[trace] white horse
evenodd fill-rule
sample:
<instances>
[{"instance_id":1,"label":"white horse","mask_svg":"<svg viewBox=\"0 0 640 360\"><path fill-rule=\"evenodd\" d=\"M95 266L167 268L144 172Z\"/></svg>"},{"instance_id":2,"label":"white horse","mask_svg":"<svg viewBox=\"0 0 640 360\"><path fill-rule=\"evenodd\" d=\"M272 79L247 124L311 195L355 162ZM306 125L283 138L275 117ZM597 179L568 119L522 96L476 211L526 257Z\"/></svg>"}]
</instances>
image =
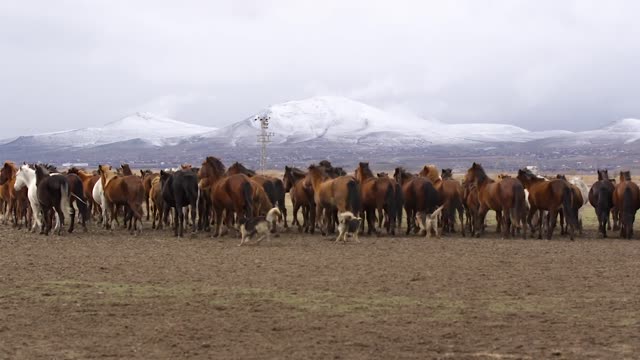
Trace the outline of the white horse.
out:
<instances>
[{"instance_id":1,"label":"white horse","mask_svg":"<svg viewBox=\"0 0 640 360\"><path fill-rule=\"evenodd\" d=\"M582 179L580 177L574 176L569 182L579 188L582 196L583 202L582 206L578 210L578 220L581 231L582 229L582 223L583 225L582 217L583 211L585 208L585 206L589 201L588 197L589 193L589 189Z\"/></svg>"},{"instance_id":2,"label":"white horse","mask_svg":"<svg viewBox=\"0 0 640 360\"><path fill-rule=\"evenodd\" d=\"M92 191L92 196L95 202L99 205L102 210L102 227L106 229L108 222L108 215L106 199L104 193L102 181L97 181Z\"/></svg>"},{"instance_id":3,"label":"white horse","mask_svg":"<svg viewBox=\"0 0 640 360\"><path fill-rule=\"evenodd\" d=\"M31 232L35 232L36 229L41 228L42 224L41 217L41 209L37 194L36 176L35 171L26 164L23 164L18 170L16 174L16 180L14 188L17 192L26 186L28 197L32 211L32 219L33 217Z\"/></svg>"}]
</instances>

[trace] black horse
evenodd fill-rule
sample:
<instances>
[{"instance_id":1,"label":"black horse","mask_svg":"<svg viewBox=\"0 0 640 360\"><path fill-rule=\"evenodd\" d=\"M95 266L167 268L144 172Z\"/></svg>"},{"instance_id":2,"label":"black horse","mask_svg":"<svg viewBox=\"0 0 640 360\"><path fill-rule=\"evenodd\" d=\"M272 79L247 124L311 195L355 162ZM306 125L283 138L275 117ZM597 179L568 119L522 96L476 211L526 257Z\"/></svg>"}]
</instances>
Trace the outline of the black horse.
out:
<instances>
[{"instance_id":1,"label":"black horse","mask_svg":"<svg viewBox=\"0 0 640 360\"><path fill-rule=\"evenodd\" d=\"M48 235L52 227L53 216L57 214L59 220L54 231L57 235L62 235L62 229L64 225L65 215L70 213L69 196L69 185L66 176L58 174L51 175L45 166L39 165L35 165L37 192L38 200L41 206L43 218L43 225L41 230L41 234Z\"/></svg>"},{"instance_id":2,"label":"black horse","mask_svg":"<svg viewBox=\"0 0 640 360\"><path fill-rule=\"evenodd\" d=\"M74 173L70 173L66 174L69 187L70 219L70 225L68 231L70 234L74 231L76 212L76 207L79 213L79 218L84 232L87 232L87 228L86 223L90 213L88 202L84 195L84 190L82 181L78 175Z\"/></svg>"},{"instance_id":3,"label":"black horse","mask_svg":"<svg viewBox=\"0 0 640 360\"><path fill-rule=\"evenodd\" d=\"M599 234L603 237L607 238L607 227L611 210L613 207L613 200L612 200L614 189L614 184L610 181L607 170L598 170L598 181L593 184L589 192L589 201L595 210L598 219L599 227L598 225Z\"/></svg>"},{"instance_id":4,"label":"black horse","mask_svg":"<svg viewBox=\"0 0 640 360\"><path fill-rule=\"evenodd\" d=\"M197 225L196 219L199 191L197 174L191 170L180 170L172 174L167 172L161 171L160 176L160 180L162 184L162 194L165 204L164 210L166 218L171 208L175 208L174 225L174 236L183 237L184 225L184 216L183 207L191 205L191 212L192 232L195 233Z\"/></svg>"}]
</instances>

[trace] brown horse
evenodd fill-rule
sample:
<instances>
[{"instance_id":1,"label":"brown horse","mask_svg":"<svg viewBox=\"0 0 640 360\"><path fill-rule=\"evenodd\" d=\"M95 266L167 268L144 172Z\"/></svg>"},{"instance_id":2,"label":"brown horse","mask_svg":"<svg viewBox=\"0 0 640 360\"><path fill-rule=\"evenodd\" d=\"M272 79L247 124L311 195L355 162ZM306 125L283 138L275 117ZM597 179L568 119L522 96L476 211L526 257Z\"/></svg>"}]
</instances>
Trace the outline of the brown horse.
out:
<instances>
[{"instance_id":1,"label":"brown horse","mask_svg":"<svg viewBox=\"0 0 640 360\"><path fill-rule=\"evenodd\" d=\"M0 196L7 205L6 211L4 208L4 223L6 224L9 216L13 216L13 226L20 226L20 220L24 221L25 226L29 226L31 217L29 215L30 204L28 198L26 186L17 191L15 190L16 176L18 170L15 164L11 160L4 163L3 167L0 171L0 186L2 189Z\"/></svg>"},{"instance_id":2,"label":"brown horse","mask_svg":"<svg viewBox=\"0 0 640 360\"><path fill-rule=\"evenodd\" d=\"M109 165L99 165L98 171L100 175L106 202L105 206L111 214L109 227L112 227L116 214L118 206L124 206L125 210L125 223L129 218L129 230L132 232L140 233L142 228L142 218L143 214L142 203L144 199L144 193L142 181L139 177L134 175L122 176L116 174Z\"/></svg>"},{"instance_id":3,"label":"brown horse","mask_svg":"<svg viewBox=\"0 0 640 360\"><path fill-rule=\"evenodd\" d=\"M580 209L583 205L583 198L581 190L575 185L569 182L564 174L557 174L556 178L566 181L568 185L571 189L573 193L573 200L572 205L576 214L579 214ZM561 234L566 234L568 230L565 225L564 214L562 208L559 213L560 217ZM579 234L582 235L582 223L580 218L578 216L578 226Z\"/></svg>"},{"instance_id":4,"label":"brown horse","mask_svg":"<svg viewBox=\"0 0 640 360\"><path fill-rule=\"evenodd\" d=\"M285 192L288 192L293 206L293 215L292 226L297 225L300 232L314 232L314 228L310 220L312 212L315 212L315 208L313 187L307 173L297 168L293 167L285 166L285 172L283 176L283 181ZM303 224L300 224L297 218L297 214L300 209L302 209Z\"/></svg>"},{"instance_id":5,"label":"brown horse","mask_svg":"<svg viewBox=\"0 0 640 360\"><path fill-rule=\"evenodd\" d=\"M574 231L579 227L577 213L574 208L574 195L569 183L564 180L556 179L548 180L535 174L528 168L518 170L518 178L529 192L529 200L530 208L527 221L530 226L533 226L531 221L537 210L539 215L538 228L538 238L542 239L542 233L543 221L545 220L544 211L548 211L547 224L547 239L551 239L556 224L559 211L563 211L569 230L570 239L574 241Z\"/></svg>"},{"instance_id":6,"label":"brown horse","mask_svg":"<svg viewBox=\"0 0 640 360\"><path fill-rule=\"evenodd\" d=\"M97 215L101 214L101 209L99 204L94 200L93 195L93 190L97 182L101 179L100 175L94 175L83 170L73 167L68 170L68 174L75 174L79 177L82 182L84 197L87 203L88 213L92 215Z\"/></svg>"},{"instance_id":7,"label":"brown horse","mask_svg":"<svg viewBox=\"0 0 640 360\"><path fill-rule=\"evenodd\" d=\"M443 207L442 213L444 218L443 226L443 230L449 232L455 232L455 216L457 211L460 222L461 233L463 237L465 236L463 199L464 191L461 184L457 181L452 179L451 169L448 169L448 179L443 179L439 174L437 167L434 165L428 165L423 167L419 175L428 178L434 185L440 196Z\"/></svg>"},{"instance_id":8,"label":"brown horse","mask_svg":"<svg viewBox=\"0 0 640 360\"><path fill-rule=\"evenodd\" d=\"M314 201L316 205L315 214L322 234L325 235L334 231L337 214L347 211L358 214L361 210L361 201L359 184L353 176L341 176L334 178L328 176L323 166L313 165L309 165L309 173L314 191Z\"/></svg>"},{"instance_id":9,"label":"brown horse","mask_svg":"<svg viewBox=\"0 0 640 360\"><path fill-rule=\"evenodd\" d=\"M516 228L521 228L524 239L526 239L525 210L525 194L523 186L518 180L511 178L506 178L498 182L488 177L481 164L475 163L466 171L465 182L469 184L474 184L477 189L479 206L475 227L476 232L475 236L478 237L484 232L484 224L487 212L494 209L498 218L502 224L501 229L503 237L508 237L515 234Z\"/></svg>"},{"instance_id":10,"label":"brown horse","mask_svg":"<svg viewBox=\"0 0 640 360\"><path fill-rule=\"evenodd\" d=\"M394 178L401 187L402 193L403 204L407 217L407 225L406 234L408 235L412 230L417 233L418 229L415 219L418 212L423 212L427 214L433 213L441 203L440 195L430 181L426 178L409 173L404 169L399 167L395 169Z\"/></svg>"},{"instance_id":11,"label":"brown horse","mask_svg":"<svg viewBox=\"0 0 640 360\"><path fill-rule=\"evenodd\" d=\"M368 224L368 232L369 236L373 232L379 234L375 227L375 216L376 210L380 219L382 222L383 210L386 215L385 223L387 234L395 235L396 215L396 181L388 177L374 177L368 162L360 162L358 166L355 170L355 177L360 185L363 216L366 215L366 220ZM364 222L360 227L364 230Z\"/></svg>"},{"instance_id":12,"label":"brown horse","mask_svg":"<svg viewBox=\"0 0 640 360\"><path fill-rule=\"evenodd\" d=\"M157 177L156 175L151 181L151 188L149 193L150 203L150 209L152 221L152 229L162 229L165 219L163 218L164 212L164 201L162 191L163 184L161 183L159 173Z\"/></svg>"},{"instance_id":13,"label":"brown horse","mask_svg":"<svg viewBox=\"0 0 640 360\"><path fill-rule=\"evenodd\" d=\"M159 173L154 173L150 170L140 170L141 175L143 183L144 194L144 198L146 206L146 214L147 220L149 220L151 211L150 210L150 196L152 185L153 180L159 177Z\"/></svg>"},{"instance_id":14,"label":"brown horse","mask_svg":"<svg viewBox=\"0 0 640 360\"><path fill-rule=\"evenodd\" d=\"M598 221L598 229L600 236L607 238L607 230L609 223L609 219L610 213L613 207L613 199L612 199L615 188L614 184L610 181L607 169L601 170L597 170L598 177L598 181L593 184L589 192L589 202L595 210Z\"/></svg>"},{"instance_id":15,"label":"brown horse","mask_svg":"<svg viewBox=\"0 0 640 360\"><path fill-rule=\"evenodd\" d=\"M243 174L227 175L225 167L219 159L209 155L203 162L198 174L200 181L200 188L203 189L203 193L209 193L211 199L212 211L214 212L216 220L216 227L213 236L217 236L224 235L221 233L222 217L226 211L226 223L228 227L232 226L234 212L239 219L252 217L254 212L254 193L256 192L254 183L250 181L249 177Z\"/></svg>"},{"instance_id":16,"label":"brown horse","mask_svg":"<svg viewBox=\"0 0 640 360\"><path fill-rule=\"evenodd\" d=\"M284 219L284 227L288 229L287 214L287 210L285 204L285 187L282 180L274 177L263 175L259 175L253 170L247 168L239 162L235 162L227 171L228 175L239 174L244 174L251 178L251 180L262 186L272 204L277 205Z\"/></svg>"},{"instance_id":17,"label":"brown horse","mask_svg":"<svg viewBox=\"0 0 640 360\"><path fill-rule=\"evenodd\" d=\"M462 185L463 187L463 193L464 205L466 213L466 225L467 229L471 234L471 236L475 236L478 231L477 224L476 222L479 214L480 204L478 194L478 188L474 183L463 181Z\"/></svg>"},{"instance_id":18,"label":"brown horse","mask_svg":"<svg viewBox=\"0 0 640 360\"><path fill-rule=\"evenodd\" d=\"M129 165L130 164L121 164L119 174L123 176L129 176L133 175L133 173Z\"/></svg>"},{"instance_id":19,"label":"brown horse","mask_svg":"<svg viewBox=\"0 0 640 360\"><path fill-rule=\"evenodd\" d=\"M640 190L637 184L632 181L631 178L630 171L620 171L619 182L615 187L612 198L613 204L619 211L620 231L620 237L627 239L631 239L633 235L633 224L635 219L635 215L640 206Z\"/></svg>"}]
</instances>

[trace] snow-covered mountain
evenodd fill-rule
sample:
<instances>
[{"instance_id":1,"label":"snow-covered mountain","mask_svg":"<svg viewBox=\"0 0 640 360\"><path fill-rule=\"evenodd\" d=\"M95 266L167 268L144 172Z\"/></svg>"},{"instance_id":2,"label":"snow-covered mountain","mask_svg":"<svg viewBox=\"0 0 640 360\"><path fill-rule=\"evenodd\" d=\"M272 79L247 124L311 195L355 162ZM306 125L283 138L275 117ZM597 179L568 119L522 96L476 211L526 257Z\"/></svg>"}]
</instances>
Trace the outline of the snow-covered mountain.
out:
<instances>
[{"instance_id":1,"label":"snow-covered mountain","mask_svg":"<svg viewBox=\"0 0 640 360\"><path fill-rule=\"evenodd\" d=\"M346 98L330 96L321 96L299 101L292 101L272 106L249 118L202 136L233 144L255 143L261 125L255 118L269 116L269 131L274 134L273 142L277 144L292 143L299 143L312 140L324 140L349 144L388 145L419 143L426 144L464 144L482 142L523 142L551 136L558 136L572 133L563 131L532 132L516 126L504 124L448 124L433 120L424 119L409 115L392 113Z\"/></svg>"},{"instance_id":2,"label":"snow-covered mountain","mask_svg":"<svg viewBox=\"0 0 640 360\"><path fill-rule=\"evenodd\" d=\"M171 145L186 137L209 132L216 129L178 121L148 113L139 113L108 123L101 127L94 127L19 137L8 144L25 144L47 146L84 148L137 139L152 145Z\"/></svg>"}]
</instances>

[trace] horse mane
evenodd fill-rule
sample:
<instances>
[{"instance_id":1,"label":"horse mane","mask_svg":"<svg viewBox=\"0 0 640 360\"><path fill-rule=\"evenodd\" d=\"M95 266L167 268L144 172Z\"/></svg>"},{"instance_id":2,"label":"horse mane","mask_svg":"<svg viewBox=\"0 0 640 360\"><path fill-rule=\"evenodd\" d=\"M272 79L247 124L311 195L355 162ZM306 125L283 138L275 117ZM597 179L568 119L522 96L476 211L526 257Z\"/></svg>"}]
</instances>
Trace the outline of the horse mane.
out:
<instances>
[{"instance_id":1,"label":"horse mane","mask_svg":"<svg viewBox=\"0 0 640 360\"><path fill-rule=\"evenodd\" d=\"M324 167L328 169L334 168L329 160L323 160L318 163L318 166Z\"/></svg>"},{"instance_id":2,"label":"horse mane","mask_svg":"<svg viewBox=\"0 0 640 360\"><path fill-rule=\"evenodd\" d=\"M239 172L251 177L256 175L256 172L253 170L246 168L243 164L239 162L235 162L229 169L234 168L238 170Z\"/></svg>"},{"instance_id":3,"label":"horse mane","mask_svg":"<svg viewBox=\"0 0 640 360\"><path fill-rule=\"evenodd\" d=\"M358 168L360 171L362 176L367 177L374 177L374 175L369 166L369 163L367 162L360 162Z\"/></svg>"},{"instance_id":4,"label":"horse mane","mask_svg":"<svg viewBox=\"0 0 640 360\"><path fill-rule=\"evenodd\" d=\"M328 175L325 167L320 165L313 164L308 167L309 171L309 173L313 179L314 173L318 174L323 180L329 177L329 175Z\"/></svg>"},{"instance_id":5,"label":"horse mane","mask_svg":"<svg viewBox=\"0 0 640 360\"><path fill-rule=\"evenodd\" d=\"M389 178L389 174L386 172L380 172L376 174L378 178Z\"/></svg>"},{"instance_id":6,"label":"horse mane","mask_svg":"<svg viewBox=\"0 0 640 360\"><path fill-rule=\"evenodd\" d=\"M56 166L46 163L30 163L32 164L28 164L28 165L31 169L36 170L37 167L40 166L47 170L50 173L56 173L60 172L58 171Z\"/></svg>"},{"instance_id":7,"label":"horse mane","mask_svg":"<svg viewBox=\"0 0 640 360\"><path fill-rule=\"evenodd\" d=\"M210 165L217 174L218 176L222 176L225 173L226 169L222 162L217 158L212 156L207 156L205 162L206 164Z\"/></svg>"},{"instance_id":8,"label":"horse mane","mask_svg":"<svg viewBox=\"0 0 640 360\"><path fill-rule=\"evenodd\" d=\"M285 172L287 172L292 176L295 178L301 178L306 177L307 173L300 169L295 167L286 167Z\"/></svg>"},{"instance_id":9,"label":"horse mane","mask_svg":"<svg viewBox=\"0 0 640 360\"><path fill-rule=\"evenodd\" d=\"M556 179L561 179L567 181L567 179L565 175L563 174L557 174L556 177Z\"/></svg>"},{"instance_id":10,"label":"horse mane","mask_svg":"<svg viewBox=\"0 0 640 360\"><path fill-rule=\"evenodd\" d=\"M474 173L476 178L476 182L480 184L484 182L489 179L489 178L484 169L480 163L476 163L474 162L472 166L472 169L474 169Z\"/></svg>"},{"instance_id":11,"label":"horse mane","mask_svg":"<svg viewBox=\"0 0 640 360\"><path fill-rule=\"evenodd\" d=\"M420 175L426 177L433 183L437 182L441 179L439 173L439 172L436 166L432 164L427 164L429 165L425 165L420 173Z\"/></svg>"}]
</instances>

